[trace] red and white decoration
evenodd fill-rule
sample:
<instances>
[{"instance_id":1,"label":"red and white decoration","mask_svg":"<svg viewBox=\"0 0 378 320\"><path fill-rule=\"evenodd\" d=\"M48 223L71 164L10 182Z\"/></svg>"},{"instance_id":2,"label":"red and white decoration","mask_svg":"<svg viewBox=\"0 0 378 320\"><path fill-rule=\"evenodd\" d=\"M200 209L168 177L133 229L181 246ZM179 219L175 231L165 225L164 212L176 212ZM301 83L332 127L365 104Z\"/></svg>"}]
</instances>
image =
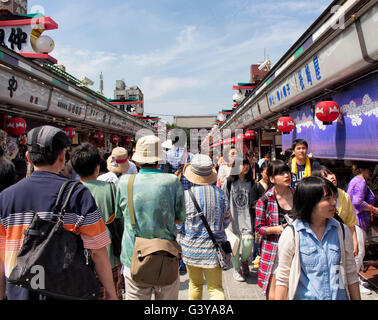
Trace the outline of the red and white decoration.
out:
<instances>
[{"instance_id":1,"label":"red and white decoration","mask_svg":"<svg viewBox=\"0 0 378 320\"><path fill-rule=\"evenodd\" d=\"M334 121L339 117L340 111L338 103L334 101L322 101L317 104L315 108L315 114L318 120L324 123L322 124L324 125L331 125L333 121Z\"/></svg>"},{"instance_id":2,"label":"red and white decoration","mask_svg":"<svg viewBox=\"0 0 378 320\"><path fill-rule=\"evenodd\" d=\"M294 129L295 123L292 117L289 116L278 118L277 125L278 130L284 134L288 134Z\"/></svg>"},{"instance_id":3,"label":"red and white decoration","mask_svg":"<svg viewBox=\"0 0 378 320\"><path fill-rule=\"evenodd\" d=\"M245 139L248 140L254 140L256 135L255 131L251 130L247 131L245 133Z\"/></svg>"},{"instance_id":4,"label":"red and white decoration","mask_svg":"<svg viewBox=\"0 0 378 320\"><path fill-rule=\"evenodd\" d=\"M96 131L93 136L93 138L97 143L101 143L103 141L104 137L104 136L103 132L99 131Z\"/></svg>"},{"instance_id":5,"label":"red and white decoration","mask_svg":"<svg viewBox=\"0 0 378 320\"><path fill-rule=\"evenodd\" d=\"M76 135L76 133L75 128L71 127L67 127L63 128L63 132L64 130L65 132L69 138L69 139L73 140Z\"/></svg>"},{"instance_id":6,"label":"red and white decoration","mask_svg":"<svg viewBox=\"0 0 378 320\"><path fill-rule=\"evenodd\" d=\"M26 121L22 118L15 117L17 118L12 118L7 120L6 125L6 132L11 135L14 136L18 137L24 134L26 130Z\"/></svg>"},{"instance_id":7,"label":"red and white decoration","mask_svg":"<svg viewBox=\"0 0 378 320\"><path fill-rule=\"evenodd\" d=\"M113 135L110 136L110 140L113 145L115 145L119 143L120 139L118 135L113 134Z\"/></svg>"}]
</instances>

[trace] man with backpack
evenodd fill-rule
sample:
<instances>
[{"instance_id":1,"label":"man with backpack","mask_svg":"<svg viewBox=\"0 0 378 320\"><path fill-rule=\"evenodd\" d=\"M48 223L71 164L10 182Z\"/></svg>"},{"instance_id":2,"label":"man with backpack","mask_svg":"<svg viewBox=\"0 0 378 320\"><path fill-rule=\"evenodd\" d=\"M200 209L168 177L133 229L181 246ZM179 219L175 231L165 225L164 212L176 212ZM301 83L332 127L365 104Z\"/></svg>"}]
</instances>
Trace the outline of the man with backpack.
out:
<instances>
[{"instance_id":1,"label":"man with backpack","mask_svg":"<svg viewBox=\"0 0 378 320\"><path fill-rule=\"evenodd\" d=\"M65 132L52 126L42 126L29 131L27 138L28 150L26 154L27 159L35 167L32 175L0 193L0 266L5 268L0 270L0 299L8 298L10 300L43 300L47 297L35 291L20 287L8 281L9 276L17 264L17 255L23 244L24 232L32 222L33 215L27 214L34 211L41 219L48 220L52 219L52 212L60 189L67 179L59 174L65 165L65 158L66 148L71 144ZM100 213L97 208L95 201L87 188L79 184L72 194L63 219L63 225L64 229L80 235L84 248L90 252L98 278L104 287L106 299L118 299L113 284L111 268L106 248L110 240Z\"/></svg>"},{"instance_id":2,"label":"man with backpack","mask_svg":"<svg viewBox=\"0 0 378 320\"><path fill-rule=\"evenodd\" d=\"M101 156L98 149L89 143L84 143L75 148L72 152L71 157L71 161L73 169L80 175L80 180L90 191L95 200L107 228L108 234L112 241L112 243L107 246L107 249L113 273L113 279L119 300L122 300L122 281L120 257L120 249L122 234L122 224L120 219L114 219L115 207L116 185L112 182L108 182L97 180L100 168ZM101 294L101 298L104 299L104 289L102 286Z\"/></svg>"}]
</instances>

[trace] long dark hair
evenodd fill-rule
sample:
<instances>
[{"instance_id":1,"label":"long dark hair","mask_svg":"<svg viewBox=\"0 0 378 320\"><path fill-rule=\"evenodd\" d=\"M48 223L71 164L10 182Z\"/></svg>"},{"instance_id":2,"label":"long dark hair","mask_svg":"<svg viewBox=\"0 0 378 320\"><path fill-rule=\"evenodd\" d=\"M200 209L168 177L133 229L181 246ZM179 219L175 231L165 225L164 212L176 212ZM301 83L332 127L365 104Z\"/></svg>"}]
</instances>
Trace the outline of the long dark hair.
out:
<instances>
[{"instance_id":1,"label":"long dark hair","mask_svg":"<svg viewBox=\"0 0 378 320\"><path fill-rule=\"evenodd\" d=\"M290 172L290 169L288 165L282 160L274 160L269 162L267 172L268 177L273 177L280 174L284 172Z\"/></svg>"},{"instance_id":2,"label":"long dark hair","mask_svg":"<svg viewBox=\"0 0 378 320\"><path fill-rule=\"evenodd\" d=\"M251 166L247 157L245 156L242 157L244 158L235 158L232 168L233 171L235 167L235 165L240 165L242 162L242 165L246 165L247 164L249 168L249 170L245 177L245 179L248 183L249 182L253 180ZM230 178L231 182L234 182L238 180L239 178L239 174L241 173L230 175Z\"/></svg>"},{"instance_id":3,"label":"long dark hair","mask_svg":"<svg viewBox=\"0 0 378 320\"><path fill-rule=\"evenodd\" d=\"M298 185L294 194L293 203L293 209L294 209L296 218L300 219L305 222L311 223L312 212L317 204L325 196L337 195L337 188L329 181L323 178L319 177L310 176L302 179Z\"/></svg>"}]
</instances>

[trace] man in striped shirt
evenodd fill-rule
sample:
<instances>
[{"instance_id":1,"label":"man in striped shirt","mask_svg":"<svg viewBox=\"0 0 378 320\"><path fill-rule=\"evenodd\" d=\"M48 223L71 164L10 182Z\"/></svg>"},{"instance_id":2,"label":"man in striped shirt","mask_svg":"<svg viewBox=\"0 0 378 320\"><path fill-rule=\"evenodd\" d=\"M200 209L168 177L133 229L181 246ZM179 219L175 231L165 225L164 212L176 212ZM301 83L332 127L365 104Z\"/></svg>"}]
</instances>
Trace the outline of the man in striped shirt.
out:
<instances>
[{"instance_id":1,"label":"man in striped shirt","mask_svg":"<svg viewBox=\"0 0 378 320\"><path fill-rule=\"evenodd\" d=\"M60 188L67 179L59 174L64 167L66 149L70 142L65 133L59 129L48 125L31 130L28 135L28 150L26 154L28 161L34 165L34 172L30 178L24 179L0 193L0 299L8 298L10 300L42 300L46 298L38 293L19 287L8 282L7 278L17 263L17 256L24 240L24 232L28 227L34 215L29 213L35 211L43 219L50 218ZM64 218L64 229L80 234L86 249L90 250L91 254L99 280L105 288L105 299L117 299L112 277L112 272L106 247L110 242L101 214L98 210L95 201L86 187L79 185L73 193Z\"/></svg>"}]
</instances>

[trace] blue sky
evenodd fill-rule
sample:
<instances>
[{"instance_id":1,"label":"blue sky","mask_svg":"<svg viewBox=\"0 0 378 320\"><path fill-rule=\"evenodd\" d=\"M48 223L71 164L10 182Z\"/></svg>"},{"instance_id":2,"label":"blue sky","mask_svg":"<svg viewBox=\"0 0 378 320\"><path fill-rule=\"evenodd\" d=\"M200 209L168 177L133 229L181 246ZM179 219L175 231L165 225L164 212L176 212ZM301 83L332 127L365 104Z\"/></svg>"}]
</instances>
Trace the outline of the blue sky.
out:
<instances>
[{"instance_id":1,"label":"blue sky","mask_svg":"<svg viewBox=\"0 0 378 320\"><path fill-rule=\"evenodd\" d=\"M113 98L113 92L117 79L124 79L127 86L139 86L144 93L145 107L145 114L180 115L215 115L223 108L232 108L233 86L240 82L250 82L250 65L264 60L264 49L273 63L277 62L332 1L328 0L284 0L280 1L234 0L197 0L185 1L163 0L29 0L29 13L39 11L50 17L58 23L60 29L44 32L55 40L55 50L50 54L66 67L66 71L80 79L85 76L96 82L91 89L98 90L100 71L104 74L104 94L109 98ZM172 121L172 117L162 116L163 120Z\"/></svg>"}]
</instances>

